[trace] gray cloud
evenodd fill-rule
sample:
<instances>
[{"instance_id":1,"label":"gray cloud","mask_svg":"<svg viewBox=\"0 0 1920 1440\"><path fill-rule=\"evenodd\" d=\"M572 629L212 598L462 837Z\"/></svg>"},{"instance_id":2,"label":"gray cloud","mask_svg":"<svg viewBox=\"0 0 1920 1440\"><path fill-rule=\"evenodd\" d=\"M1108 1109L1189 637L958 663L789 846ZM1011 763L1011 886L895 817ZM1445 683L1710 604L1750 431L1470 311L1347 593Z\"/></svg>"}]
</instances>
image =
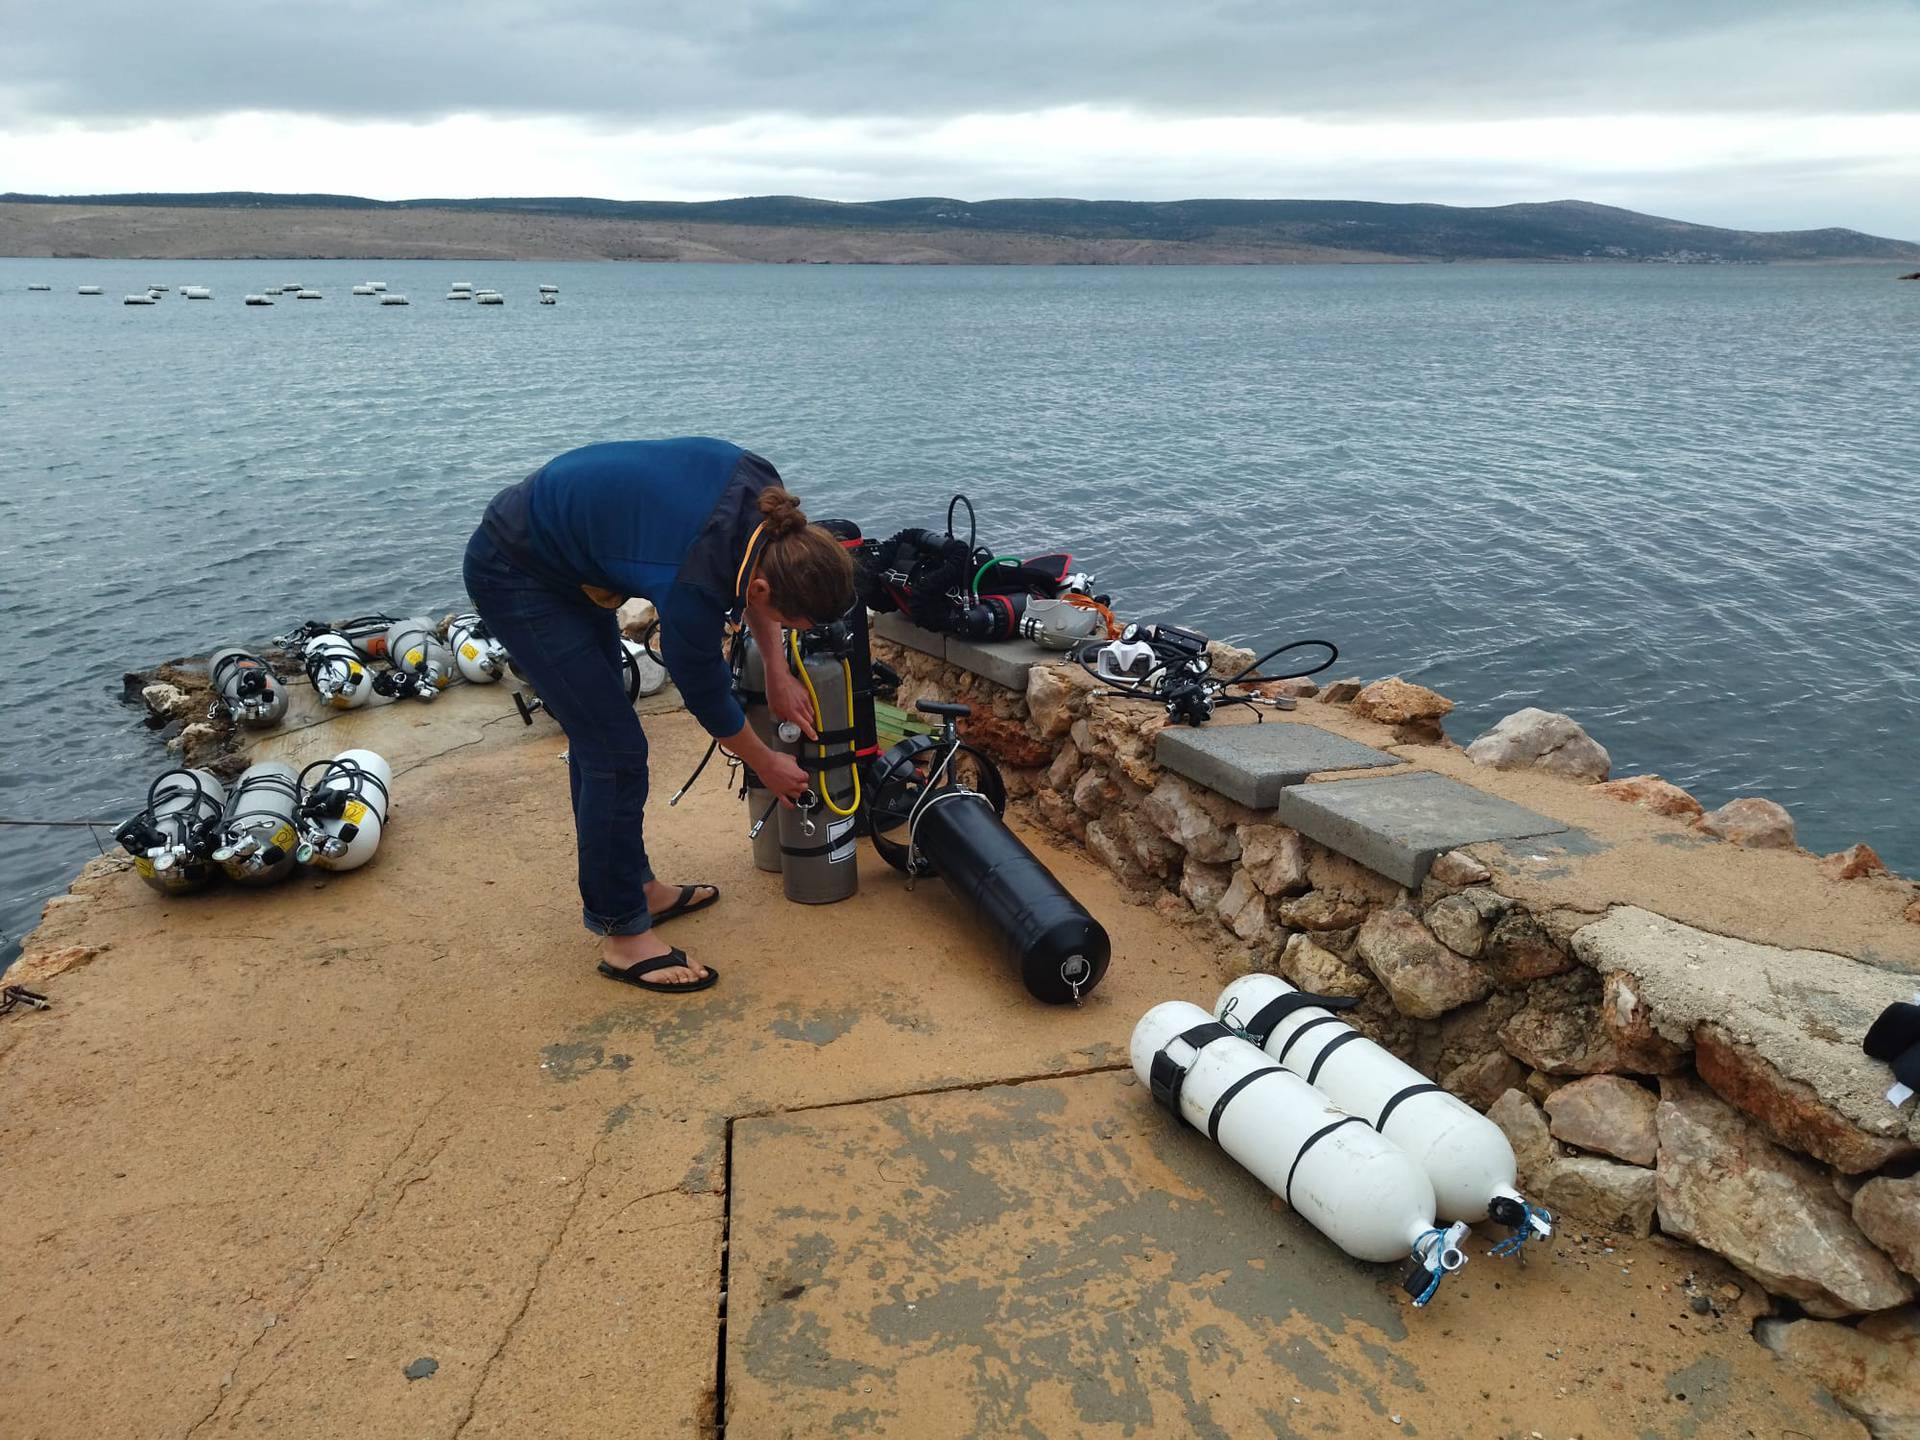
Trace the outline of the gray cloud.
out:
<instances>
[{"instance_id":1,"label":"gray cloud","mask_svg":"<svg viewBox=\"0 0 1920 1440\"><path fill-rule=\"evenodd\" d=\"M1155 0L601 0L359 0L355 3L188 0L157 9L144 0L17 0L0 57L0 121L19 129L40 122L192 117L252 108L355 118L416 119L461 112L568 115L602 123L695 123L755 113L916 119L1083 104L1132 106L1155 113L1467 118L1648 112L1880 113L1915 107L1920 8L1901 0L1766 5L1759 0L1454 0L1387 0L1224 0L1184 4Z\"/></svg>"}]
</instances>

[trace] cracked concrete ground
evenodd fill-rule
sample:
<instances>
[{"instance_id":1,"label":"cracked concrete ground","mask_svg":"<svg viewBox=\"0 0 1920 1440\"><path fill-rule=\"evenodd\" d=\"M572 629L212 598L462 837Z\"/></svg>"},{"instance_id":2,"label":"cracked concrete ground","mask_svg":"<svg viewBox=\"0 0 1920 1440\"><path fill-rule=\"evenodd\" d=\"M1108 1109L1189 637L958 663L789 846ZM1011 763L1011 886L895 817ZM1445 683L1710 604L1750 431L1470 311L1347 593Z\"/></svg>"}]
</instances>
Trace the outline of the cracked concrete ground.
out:
<instances>
[{"instance_id":1,"label":"cracked concrete ground","mask_svg":"<svg viewBox=\"0 0 1920 1440\"><path fill-rule=\"evenodd\" d=\"M1221 962L1174 922L1125 904L1113 877L1068 853L1042 852L1115 934L1113 972L1082 1008L1039 1007L940 885L908 890L864 851L860 896L822 909L791 906L750 863L738 804L712 774L676 809L653 806L650 847L668 878L719 882L723 904L675 924L674 941L725 972L718 988L685 998L639 995L594 974L595 942L579 927L560 733L499 723L506 693L474 688L292 736L310 756L368 742L396 759L395 816L378 860L363 872L169 900L99 864L28 949L75 946L93 958L45 982L56 1008L0 1020L1 1432L19 1440L109 1436L694 1436L718 1427L722 1279L735 1275L725 1371L728 1434L1122 1433L1134 1392L1077 1379L1076 1311L1135 1312L1175 1267L1203 1289L1223 1267L1264 1265L1320 1319L1407 1352L1426 1405L1513 1367L1483 1345L1492 1295L1474 1283L1436 1314L1410 1316L1382 1271L1345 1262L1191 1136L1170 1137L1120 1075L1132 1022L1153 1001L1213 995ZM920 1347L911 1382L851 1421L864 1357L907 1332L876 1329L875 1265L932 1236L917 1265L1016 1293L1005 1243L1059 1222L1059 1198L1073 1198L1079 1259L1041 1277L1047 1304L977 1311L980 1339ZM1255 1305L1205 1311L1185 1300L1155 1340L1156 1367L1231 1344L1247 1382L1275 1391L1306 1383L1359 1415L1383 1382L1350 1356L1333 1368ZM1856 1433L1747 1339L1738 1309L1720 1327L1652 1325L1644 1343L1656 1381L1701 1364L1816 1436ZM1619 1320L1559 1260L1511 1275L1570 1345L1613 1346ZM767 1276L790 1264L802 1223L789 1208L831 1216L837 1247L815 1253L805 1326L765 1320ZM1165 1230L1150 1264L1105 1220L1121 1199L1088 1189L1106 1166L1138 1204L1189 1206L1206 1232ZM969 1432L950 1417L1009 1415L989 1348L1022 1349L1035 1337L1021 1384L1035 1420ZM648 720L662 792L689 771L704 739L678 714ZM1006 1079L1059 1089L1062 1108L1024 1127L994 1110ZM1194 1409L1150 1400L1158 1433L1210 1433ZM817 1352L818 1378L845 1377L845 1398L778 1372ZM729 1271L729 1119L736 1121ZM1051 1344L1064 1369L1034 1380Z\"/></svg>"}]
</instances>

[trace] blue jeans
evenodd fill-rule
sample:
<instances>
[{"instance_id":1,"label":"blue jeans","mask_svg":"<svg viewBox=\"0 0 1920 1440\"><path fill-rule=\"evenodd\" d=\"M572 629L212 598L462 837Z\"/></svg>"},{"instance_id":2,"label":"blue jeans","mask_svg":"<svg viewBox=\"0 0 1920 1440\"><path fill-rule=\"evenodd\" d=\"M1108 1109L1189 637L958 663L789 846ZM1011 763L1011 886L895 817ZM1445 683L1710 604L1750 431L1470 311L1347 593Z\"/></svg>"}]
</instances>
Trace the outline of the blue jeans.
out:
<instances>
[{"instance_id":1,"label":"blue jeans","mask_svg":"<svg viewBox=\"0 0 1920 1440\"><path fill-rule=\"evenodd\" d=\"M643 841L643 815L648 793L648 747L643 728L628 697L617 617L577 590L562 590L518 568L482 529L471 538L464 557L464 584L477 612L539 694L566 735L583 920L588 929L604 936L643 933L652 924L644 887L654 876Z\"/></svg>"}]
</instances>

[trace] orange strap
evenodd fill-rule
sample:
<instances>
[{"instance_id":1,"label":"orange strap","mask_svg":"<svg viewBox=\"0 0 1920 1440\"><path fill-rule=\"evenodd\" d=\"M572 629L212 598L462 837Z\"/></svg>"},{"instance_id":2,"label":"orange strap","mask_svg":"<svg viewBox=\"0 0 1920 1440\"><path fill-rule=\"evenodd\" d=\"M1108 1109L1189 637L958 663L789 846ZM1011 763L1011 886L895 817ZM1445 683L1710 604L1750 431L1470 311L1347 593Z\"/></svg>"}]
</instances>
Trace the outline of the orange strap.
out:
<instances>
[{"instance_id":1,"label":"orange strap","mask_svg":"<svg viewBox=\"0 0 1920 1440\"><path fill-rule=\"evenodd\" d=\"M757 546L768 522L762 520L752 532L736 577L736 603L744 604L746 598L745 593L750 577L750 572L757 557Z\"/></svg>"},{"instance_id":2,"label":"orange strap","mask_svg":"<svg viewBox=\"0 0 1920 1440\"><path fill-rule=\"evenodd\" d=\"M1105 623L1108 640L1117 639L1121 633L1121 628L1109 607L1090 596L1077 593L1070 593L1064 597L1071 604L1078 607L1092 609L1102 616Z\"/></svg>"}]
</instances>

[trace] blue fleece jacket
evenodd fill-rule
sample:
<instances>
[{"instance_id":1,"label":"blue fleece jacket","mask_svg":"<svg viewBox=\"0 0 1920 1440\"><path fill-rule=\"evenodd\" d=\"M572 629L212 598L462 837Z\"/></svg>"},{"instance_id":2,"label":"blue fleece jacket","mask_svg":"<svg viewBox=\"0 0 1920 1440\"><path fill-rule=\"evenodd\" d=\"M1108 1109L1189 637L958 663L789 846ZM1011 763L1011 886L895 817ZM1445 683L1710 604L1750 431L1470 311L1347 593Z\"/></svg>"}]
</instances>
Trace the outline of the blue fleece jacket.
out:
<instances>
[{"instance_id":1,"label":"blue fleece jacket","mask_svg":"<svg viewBox=\"0 0 1920 1440\"><path fill-rule=\"evenodd\" d=\"M745 724L722 650L726 620L737 607L736 574L758 516L758 495L780 479L770 463L740 447L714 438L599 443L564 453L495 498L483 523L496 543L522 568L564 589L590 585L651 600L660 616L660 654L689 710L711 735L731 736Z\"/></svg>"}]
</instances>

